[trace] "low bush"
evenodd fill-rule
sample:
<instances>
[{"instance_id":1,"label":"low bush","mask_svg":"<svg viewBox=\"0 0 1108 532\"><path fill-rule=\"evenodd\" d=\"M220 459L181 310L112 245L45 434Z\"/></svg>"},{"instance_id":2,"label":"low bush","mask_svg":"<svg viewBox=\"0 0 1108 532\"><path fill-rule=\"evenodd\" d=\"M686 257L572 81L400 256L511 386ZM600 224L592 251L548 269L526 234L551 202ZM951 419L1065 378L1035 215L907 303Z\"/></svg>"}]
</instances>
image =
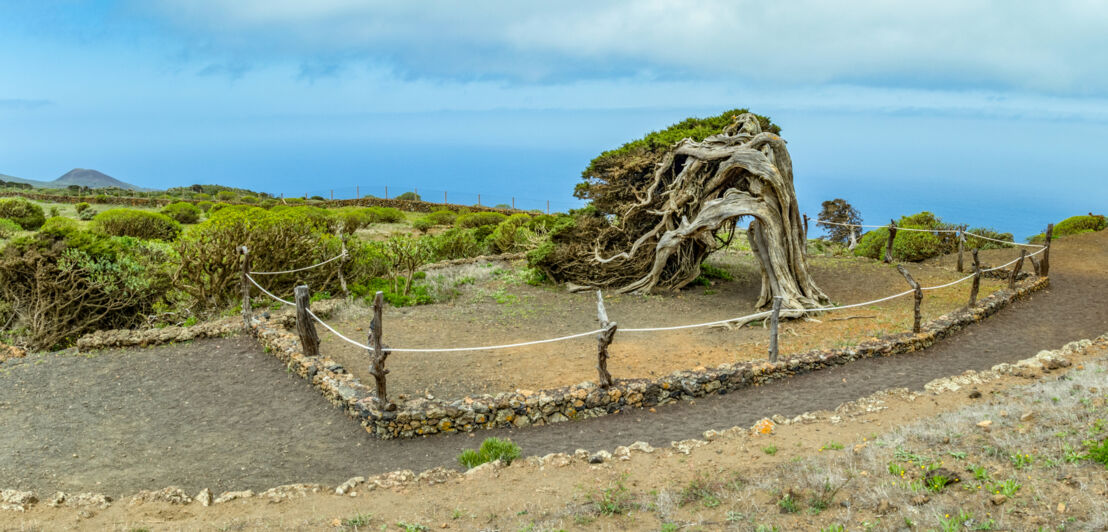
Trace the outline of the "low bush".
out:
<instances>
[{"instance_id":1,"label":"low bush","mask_svg":"<svg viewBox=\"0 0 1108 532\"><path fill-rule=\"evenodd\" d=\"M254 204L258 203L258 198L254 196L247 195L242 197L238 199L242 203L250 204Z\"/></svg>"},{"instance_id":2,"label":"low bush","mask_svg":"<svg viewBox=\"0 0 1108 532\"><path fill-rule=\"evenodd\" d=\"M519 446L510 440L491 437L485 439L477 450L467 449L458 456L459 463L465 467L470 469L482 464L498 460L503 461L506 465L520 457L521 453Z\"/></svg>"},{"instance_id":3,"label":"low bush","mask_svg":"<svg viewBox=\"0 0 1108 532\"><path fill-rule=\"evenodd\" d=\"M390 207L371 207L369 208L371 223L399 223L404 221L405 219L403 212L396 208Z\"/></svg>"},{"instance_id":4,"label":"low bush","mask_svg":"<svg viewBox=\"0 0 1108 532\"><path fill-rule=\"evenodd\" d=\"M187 202L177 202L165 206L160 212L182 224L194 224L199 222L202 212L199 207Z\"/></svg>"},{"instance_id":5,"label":"low bush","mask_svg":"<svg viewBox=\"0 0 1108 532\"><path fill-rule=\"evenodd\" d=\"M458 215L454 211L443 209L431 213L426 216L436 225L453 225Z\"/></svg>"},{"instance_id":6,"label":"low bush","mask_svg":"<svg viewBox=\"0 0 1108 532\"><path fill-rule=\"evenodd\" d=\"M24 230L32 231L40 228L46 220L46 216L42 207L23 198L8 198L4 199L0 199L0 218L8 219L17 224Z\"/></svg>"},{"instance_id":7,"label":"low bush","mask_svg":"<svg viewBox=\"0 0 1108 532\"><path fill-rule=\"evenodd\" d=\"M213 203L210 201L199 201L196 205L199 209L205 213L209 212L209 210L213 207Z\"/></svg>"},{"instance_id":8,"label":"low bush","mask_svg":"<svg viewBox=\"0 0 1108 532\"><path fill-rule=\"evenodd\" d=\"M421 201L421 196L414 192L409 191L398 195L395 199L399 200L414 201Z\"/></svg>"},{"instance_id":9,"label":"low bush","mask_svg":"<svg viewBox=\"0 0 1108 532\"><path fill-rule=\"evenodd\" d=\"M225 202L234 201L237 197L235 193L227 190L221 190L216 193L215 198L216 199L221 202Z\"/></svg>"},{"instance_id":10,"label":"low bush","mask_svg":"<svg viewBox=\"0 0 1108 532\"><path fill-rule=\"evenodd\" d=\"M167 216L159 213L126 209L110 209L95 216L92 222L95 230L103 234L111 236L127 236L146 239L156 239L168 241L176 239L181 232L181 227L179 223Z\"/></svg>"},{"instance_id":11,"label":"low bush","mask_svg":"<svg viewBox=\"0 0 1108 532\"><path fill-rule=\"evenodd\" d=\"M531 218L528 214L517 213L510 216L496 227L488 237L488 241L490 250L501 253L511 253L525 251L534 247L537 243L532 232L526 227Z\"/></svg>"},{"instance_id":12,"label":"low bush","mask_svg":"<svg viewBox=\"0 0 1108 532\"><path fill-rule=\"evenodd\" d=\"M82 211L78 214L78 218L83 221L90 221L95 218L99 211L90 208Z\"/></svg>"},{"instance_id":13,"label":"low bush","mask_svg":"<svg viewBox=\"0 0 1108 532\"><path fill-rule=\"evenodd\" d=\"M483 254L484 249L472 230L457 228L452 228L432 238L431 245L435 260L449 260L474 257Z\"/></svg>"},{"instance_id":14,"label":"low bush","mask_svg":"<svg viewBox=\"0 0 1108 532\"><path fill-rule=\"evenodd\" d=\"M75 231L79 230L79 226L76 221L65 217L53 217L48 219L39 230L40 233L50 234L56 236L64 236Z\"/></svg>"},{"instance_id":15,"label":"low bush","mask_svg":"<svg viewBox=\"0 0 1108 532\"><path fill-rule=\"evenodd\" d=\"M458 216L455 221L455 226L461 228L473 228L485 226L495 226L505 221L508 217L503 214L495 212L472 212L474 213L463 214Z\"/></svg>"},{"instance_id":16,"label":"low bush","mask_svg":"<svg viewBox=\"0 0 1108 532\"><path fill-rule=\"evenodd\" d=\"M126 237L111 237L78 229L72 220L53 218L37 234L18 239L5 247L0 255L0 299L9 303L18 321L16 326L28 332L26 340L34 349L50 349L64 347L81 335L93 330L130 328L139 325L156 304L163 300L170 288L170 272L178 261L171 248L163 243Z\"/></svg>"},{"instance_id":17,"label":"low bush","mask_svg":"<svg viewBox=\"0 0 1108 532\"><path fill-rule=\"evenodd\" d=\"M893 259L901 261L916 262L958 249L954 233L936 233L905 230L901 230L896 233L893 245ZM855 255L878 259L883 258L888 236L888 228L882 227L868 232L863 235L854 251ZM953 228L953 225L945 224L932 213L925 211L914 215L902 217L897 223L898 228L936 230Z\"/></svg>"},{"instance_id":18,"label":"low bush","mask_svg":"<svg viewBox=\"0 0 1108 532\"><path fill-rule=\"evenodd\" d=\"M991 249L1012 248L1013 244L1003 244L992 240L999 240L1011 242L1015 240L1012 233L1003 233L989 228L979 227L968 229L967 232L982 236L987 238L982 238L971 235L966 235L966 240L964 248L968 250L977 249Z\"/></svg>"},{"instance_id":19,"label":"low bush","mask_svg":"<svg viewBox=\"0 0 1108 532\"><path fill-rule=\"evenodd\" d=\"M1090 213L1089 215L1083 215L1070 217L1056 224L1053 231L1052 238L1059 238L1072 235L1103 230L1108 227L1108 219L1103 215L1095 215ZM1045 232L1029 238L1029 242L1039 244L1045 243Z\"/></svg>"},{"instance_id":20,"label":"low bush","mask_svg":"<svg viewBox=\"0 0 1108 532\"><path fill-rule=\"evenodd\" d=\"M10 238L22 230L21 226L13 221L5 218L0 218L0 239L5 239Z\"/></svg>"},{"instance_id":21,"label":"low bush","mask_svg":"<svg viewBox=\"0 0 1108 532\"><path fill-rule=\"evenodd\" d=\"M373 223L374 218L372 213L368 208L347 207L332 211L333 215L342 226L344 234L352 234L362 228L367 227Z\"/></svg>"},{"instance_id":22,"label":"low bush","mask_svg":"<svg viewBox=\"0 0 1108 532\"><path fill-rule=\"evenodd\" d=\"M91 207L90 203L84 202L80 202L74 205L75 210L78 214L82 213Z\"/></svg>"},{"instance_id":23,"label":"low bush","mask_svg":"<svg viewBox=\"0 0 1108 532\"><path fill-rule=\"evenodd\" d=\"M422 233L427 233L430 229L436 225L428 216L424 216L412 221L412 227Z\"/></svg>"}]
</instances>

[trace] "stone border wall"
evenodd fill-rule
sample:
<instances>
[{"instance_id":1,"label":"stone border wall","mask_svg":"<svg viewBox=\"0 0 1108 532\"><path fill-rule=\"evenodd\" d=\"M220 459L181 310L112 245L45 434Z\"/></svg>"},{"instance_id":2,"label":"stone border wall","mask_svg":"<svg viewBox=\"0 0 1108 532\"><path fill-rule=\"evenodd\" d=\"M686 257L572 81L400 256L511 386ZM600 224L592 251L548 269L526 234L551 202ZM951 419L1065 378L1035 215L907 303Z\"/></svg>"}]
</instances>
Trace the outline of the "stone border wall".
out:
<instances>
[{"instance_id":1,"label":"stone border wall","mask_svg":"<svg viewBox=\"0 0 1108 532\"><path fill-rule=\"evenodd\" d=\"M718 367L696 371L683 370L655 379L617 379L612 387L604 389L591 382L563 388L530 392L521 390L449 401L418 398L399 402L394 410L383 410L376 405L374 389L360 383L340 365L325 357L307 357L303 355L298 337L280 324L265 319L253 320L252 331L265 349L315 386L331 401L361 423L370 434L383 439L403 438L505 427L521 427L597 417L631 408L644 408L711 394L719 394L865 358L888 356L921 350L965 327L996 313L1010 303L1024 298L1050 284L1047 278L1033 278L1018 283L1015 290L1003 289L980 300L975 308L959 310L925 323L920 334L901 333L862 343L854 347L818 350L785 356L775 363L751 361L723 364Z\"/></svg>"}]
</instances>

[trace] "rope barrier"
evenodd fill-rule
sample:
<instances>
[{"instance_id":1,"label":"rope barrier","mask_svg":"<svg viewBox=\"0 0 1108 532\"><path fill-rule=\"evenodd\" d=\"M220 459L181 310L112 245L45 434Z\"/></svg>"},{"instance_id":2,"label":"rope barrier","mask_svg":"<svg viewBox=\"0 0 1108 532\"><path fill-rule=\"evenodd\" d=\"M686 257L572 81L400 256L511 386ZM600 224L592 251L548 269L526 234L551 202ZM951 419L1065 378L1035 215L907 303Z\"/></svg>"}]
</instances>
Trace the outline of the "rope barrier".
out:
<instances>
[{"instance_id":1,"label":"rope barrier","mask_svg":"<svg viewBox=\"0 0 1108 532\"><path fill-rule=\"evenodd\" d=\"M951 229L925 229L902 227L897 227L897 231L909 231L933 233L957 233L959 230ZM816 224L825 224L842 226L847 227L872 228L888 228L888 225L871 225L849 224L826 221L817 221Z\"/></svg>"},{"instance_id":2,"label":"rope barrier","mask_svg":"<svg viewBox=\"0 0 1108 532\"><path fill-rule=\"evenodd\" d=\"M296 269L283 271L271 272L248 272L253 275L276 275L299 272L316 268L328 263L346 256L346 251L337 256L314 265Z\"/></svg>"},{"instance_id":3,"label":"rope barrier","mask_svg":"<svg viewBox=\"0 0 1108 532\"><path fill-rule=\"evenodd\" d=\"M389 352L428 353L439 353L496 350L559 342L588 336L604 332L605 328L554 338L509 344L475 347L443 348L387 348ZM627 328L618 330L625 333L643 333L698 328L724 324L740 320L749 320L771 316L772 312L766 311L744 316L709 322L685 325L647 328ZM914 293L914 289L875 300L840 306L808 309L791 309L806 312L827 312L873 305L888 301ZM369 346L353 340L340 333L313 313L310 309L306 309L310 317L341 339L359 348L370 350ZM292 306L296 305L273 294L261 286L249 274L245 277L266 295L279 302ZM973 278L972 274L945 284L920 288L925 291L944 289L959 284ZM1022 259L1018 258L1003 265L982 270L982 273L1007 268ZM1047 247L1041 246L1038 250L1027 255L1028 258L1045 252ZM319 266L343 256L341 255L312 267ZM835 224L860 227L855 224Z\"/></svg>"},{"instance_id":4,"label":"rope barrier","mask_svg":"<svg viewBox=\"0 0 1108 532\"><path fill-rule=\"evenodd\" d=\"M986 240L1006 244L1020 246L1025 247L1040 248L1045 249L1046 245L1030 244L1025 244L1019 243L1012 241L1005 241L992 238L967 231L966 230L965 234Z\"/></svg>"}]
</instances>

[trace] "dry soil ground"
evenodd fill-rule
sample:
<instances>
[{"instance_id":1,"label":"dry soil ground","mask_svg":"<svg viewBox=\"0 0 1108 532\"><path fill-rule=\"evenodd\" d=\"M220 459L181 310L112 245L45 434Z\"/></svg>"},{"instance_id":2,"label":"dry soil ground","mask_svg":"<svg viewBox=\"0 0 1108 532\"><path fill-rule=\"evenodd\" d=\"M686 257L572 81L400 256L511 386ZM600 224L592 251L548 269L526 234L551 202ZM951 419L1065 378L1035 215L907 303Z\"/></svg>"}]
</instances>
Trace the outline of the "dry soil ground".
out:
<instances>
[{"instance_id":1,"label":"dry soil ground","mask_svg":"<svg viewBox=\"0 0 1108 532\"><path fill-rule=\"evenodd\" d=\"M115 496L176 484L189 490L260 489L291 482L316 482L335 485L350 477L407 468L417 470L452 464L460 449L477 445L478 438L461 435L383 442L371 438L247 339L225 339L140 350L106 351L87 358L69 355L33 357L0 365L0 369L0 487L32 489L45 498L55 490L103 492ZM585 449L609 449L641 439L657 446L698 435L706 429L747 426L763 416L826 409L891 386L918 389L930 379L1023 358L1074 339L1096 337L1108 326L1108 308L1103 299L1108 290L1108 232L1070 237L1057 243L1052 260L1052 287L924 352L856 363L722 396L592 420L516 430L486 431L479 436L511 436L530 456ZM538 497L519 497L534 471L515 480L461 489L453 496L424 493L382 496L373 503L394 504L397 512L440 499L448 509L456 499L468 501L459 508L494 506L519 512ZM283 506L276 524L317 529L323 517L342 516L369 503L327 503L313 499L286 520ZM228 506L209 517L187 511L167 514L166 519L197 517L193 524L230 525L268 513L261 507ZM121 504L122 513L91 524L127 529L131 524L156 519L137 510L129 515ZM678 463L657 463L659 478L692 474ZM583 477L573 477L548 497L555 501ZM21 518L8 514L1 517L6 526L23 527ZM597 475L587 472L583 478L595 483ZM635 467L652 471L655 464ZM894 417L884 423L895 424L902 420ZM950 399L952 407L965 398Z\"/></svg>"}]
</instances>

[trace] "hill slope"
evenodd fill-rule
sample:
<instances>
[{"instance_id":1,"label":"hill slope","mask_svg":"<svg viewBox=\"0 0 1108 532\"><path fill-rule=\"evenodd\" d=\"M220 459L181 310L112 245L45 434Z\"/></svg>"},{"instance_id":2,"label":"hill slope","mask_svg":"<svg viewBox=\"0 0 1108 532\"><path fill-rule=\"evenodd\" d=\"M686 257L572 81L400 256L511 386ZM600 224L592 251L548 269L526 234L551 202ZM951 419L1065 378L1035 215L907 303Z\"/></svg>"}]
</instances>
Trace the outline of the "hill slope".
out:
<instances>
[{"instance_id":1,"label":"hill slope","mask_svg":"<svg viewBox=\"0 0 1108 532\"><path fill-rule=\"evenodd\" d=\"M26 183L38 188L63 188L70 185L75 185L92 188L102 188L115 187L132 190L143 190L142 188L119 180L95 170L78 168L70 171L53 181L47 182L9 176L0 174L0 180L9 182Z\"/></svg>"}]
</instances>

